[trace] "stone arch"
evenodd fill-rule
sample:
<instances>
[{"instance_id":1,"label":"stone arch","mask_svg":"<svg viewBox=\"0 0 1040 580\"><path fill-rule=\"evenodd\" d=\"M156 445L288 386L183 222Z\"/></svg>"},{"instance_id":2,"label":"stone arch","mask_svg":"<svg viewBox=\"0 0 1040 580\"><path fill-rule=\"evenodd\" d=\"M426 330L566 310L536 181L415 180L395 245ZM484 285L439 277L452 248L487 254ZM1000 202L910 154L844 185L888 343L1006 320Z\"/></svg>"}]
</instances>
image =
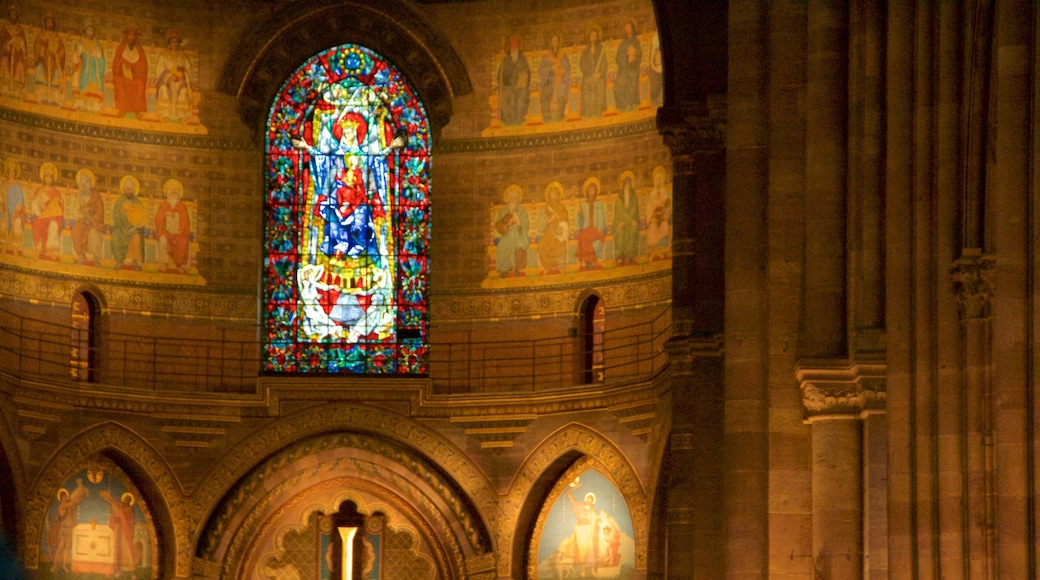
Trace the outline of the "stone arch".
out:
<instances>
[{"instance_id":1,"label":"stone arch","mask_svg":"<svg viewBox=\"0 0 1040 580\"><path fill-rule=\"evenodd\" d=\"M8 485L0 485L0 534L9 542L9 546L13 548L16 541L23 514L19 500L25 493L24 487L25 481L24 469L17 454L18 450L15 437L11 430L12 425L6 421L0 421L0 481L8 482ZM13 414L14 409L9 409Z\"/></svg>"},{"instance_id":2,"label":"stone arch","mask_svg":"<svg viewBox=\"0 0 1040 580\"><path fill-rule=\"evenodd\" d=\"M498 530L500 551L498 574L503 577L525 576L524 565L529 544L541 508L552 489L570 476L588 468L593 468L612 477L628 503L636 536L636 569L645 569L646 564L649 511L647 494L637 472L622 451L605 435L585 425L574 423L563 426L548 436L530 453L511 484L503 505L503 511L519 514L513 528L510 521L504 521Z\"/></svg>"},{"instance_id":3,"label":"stone arch","mask_svg":"<svg viewBox=\"0 0 1040 580\"><path fill-rule=\"evenodd\" d=\"M433 551L441 577L459 577L464 575L468 561L487 552L487 548L472 544L480 538L459 536L472 536L467 516L459 514L457 507L461 500L446 493L446 483L431 476L429 466L418 465L404 449L369 436L352 433L337 433L314 437L295 443L262 463L242 480L222 503L213 522L199 541L204 558L220 565L223 577L243 577L259 563L260 556L256 542L278 525L275 518L286 510L286 506L313 501L314 491L349 490L375 496L417 528L420 536Z\"/></svg>"},{"instance_id":4,"label":"stone arch","mask_svg":"<svg viewBox=\"0 0 1040 580\"><path fill-rule=\"evenodd\" d=\"M452 115L454 97L472 92L472 86L464 65L448 40L426 23L420 13L410 4L401 0L388 0L375 4L352 0L329 2L307 0L284 5L239 42L225 66L222 90L236 97L241 118L253 131L258 143L263 141L267 111L281 85L305 60L323 50L346 43L356 43L379 53L403 73L425 107L431 122L431 134L435 137Z\"/></svg>"},{"instance_id":5,"label":"stone arch","mask_svg":"<svg viewBox=\"0 0 1040 580\"><path fill-rule=\"evenodd\" d=\"M114 462L134 483L146 498L151 508L159 541L159 557L163 574L168 576L172 566L176 571L176 576L186 576L190 566L190 538L193 530L189 529L186 506L182 500L182 487L168 463L153 447L138 435L118 423L110 422L98 425L78 434L57 450L39 474L25 503L25 523L22 527L21 541L25 547L24 559L27 567L36 568L39 563L39 544L46 512L50 504L51 494L65 476L71 473L92 455L100 454Z\"/></svg>"},{"instance_id":6,"label":"stone arch","mask_svg":"<svg viewBox=\"0 0 1040 580\"><path fill-rule=\"evenodd\" d=\"M241 553L232 553L229 541L220 539L245 526L262 524L242 521L244 512L263 508L259 500L246 502L248 491L263 481L269 484L274 477L285 485L283 496L290 493L292 469L287 467L301 460L309 461L309 468L331 469L335 461L365 461L373 474L370 479L410 500L410 505L427 504L451 515L460 554L469 570L481 565L495 549L487 514L495 514L497 496L483 472L443 436L402 416L382 409L342 403L306 409L286 416L264 428L263 436L247 438L227 454L225 460L216 463L205 479L212 484L198 489L193 502L201 511L195 516L205 523L196 548L196 555L211 567L234 565ZM397 477L397 466L403 466L417 482L407 483ZM344 474L333 471L326 471L330 479ZM273 496L264 501L275 503L281 496Z\"/></svg>"}]
</instances>

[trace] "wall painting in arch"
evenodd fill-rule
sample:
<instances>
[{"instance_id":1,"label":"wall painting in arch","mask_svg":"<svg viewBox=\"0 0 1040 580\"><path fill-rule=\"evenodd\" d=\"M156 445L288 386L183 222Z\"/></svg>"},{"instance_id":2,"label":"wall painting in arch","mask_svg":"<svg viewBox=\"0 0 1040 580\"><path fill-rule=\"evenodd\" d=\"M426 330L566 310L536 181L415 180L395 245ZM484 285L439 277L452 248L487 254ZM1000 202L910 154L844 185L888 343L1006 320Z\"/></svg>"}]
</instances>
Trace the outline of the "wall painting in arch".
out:
<instances>
[{"instance_id":1,"label":"wall painting in arch","mask_svg":"<svg viewBox=\"0 0 1040 580\"><path fill-rule=\"evenodd\" d=\"M267 142L267 197L265 202L264 343L264 371L280 373L326 373L349 372L374 375L420 375L426 373L427 291L429 227L429 130L424 109L398 70L369 49L348 44L326 50L305 62L286 82L271 109Z\"/></svg>"},{"instance_id":2,"label":"wall painting in arch","mask_svg":"<svg viewBox=\"0 0 1040 580\"><path fill-rule=\"evenodd\" d=\"M109 460L98 456L64 480L59 486L47 510L39 547L40 559L36 578L43 580L98 580L106 578L145 580L159 577L157 560L158 548L153 517L145 500L127 476Z\"/></svg>"},{"instance_id":3,"label":"wall painting in arch","mask_svg":"<svg viewBox=\"0 0 1040 580\"><path fill-rule=\"evenodd\" d=\"M625 499L613 482L601 473L592 468L583 472L561 490L548 504L548 512L539 517L529 565L529 576L536 580L557 580L565 578L583 578L626 579L633 578L635 563L634 531L631 516Z\"/></svg>"},{"instance_id":4,"label":"wall painting in arch","mask_svg":"<svg viewBox=\"0 0 1040 580\"><path fill-rule=\"evenodd\" d=\"M200 99L198 52L187 49L185 35L169 26L160 34L145 34L131 22L115 17L102 21L64 15L50 11L43 13L28 2L4 4L0 18L0 105L8 109L88 124L140 130L189 134L207 134L207 129L200 124L198 114Z\"/></svg>"},{"instance_id":5,"label":"wall painting in arch","mask_svg":"<svg viewBox=\"0 0 1040 580\"><path fill-rule=\"evenodd\" d=\"M488 273L481 285L486 288L526 287L579 281L590 282L671 270L672 209L671 186L665 167L660 165L639 175L628 169L615 176L590 176L580 183L551 182L541 191L526 191L515 183L504 188L501 199L491 204L489 219L491 244L487 247Z\"/></svg>"}]
</instances>

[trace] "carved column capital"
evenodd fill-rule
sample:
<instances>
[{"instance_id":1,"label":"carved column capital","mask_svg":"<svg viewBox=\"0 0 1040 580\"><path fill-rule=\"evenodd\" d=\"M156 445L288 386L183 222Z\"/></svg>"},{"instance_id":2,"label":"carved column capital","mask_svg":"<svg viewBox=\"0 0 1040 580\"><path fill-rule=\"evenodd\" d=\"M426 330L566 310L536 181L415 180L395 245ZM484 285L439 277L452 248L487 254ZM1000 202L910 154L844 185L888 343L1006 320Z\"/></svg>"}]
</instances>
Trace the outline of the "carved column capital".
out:
<instances>
[{"instance_id":1,"label":"carved column capital","mask_svg":"<svg viewBox=\"0 0 1040 580\"><path fill-rule=\"evenodd\" d=\"M694 362L698 358L708 357L713 358L721 357L723 353L723 340L722 335L713 335L707 336L691 335L687 336L675 336L668 339L665 343L665 349L668 353L670 363L673 368L673 372L677 374L688 374Z\"/></svg>"},{"instance_id":2,"label":"carved column capital","mask_svg":"<svg viewBox=\"0 0 1040 580\"><path fill-rule=\"evenodd\" d=\"M716 153L723 150L725 141L725 104L710 101L687 103L659 108L657 116L657 125L666 145L671 152L676 172L684 172L691 168L690 162L696 153Z\"/></svg>"},{"instance_id":3,"label":"carved column capital","mask_svg":"<svg viewBox=\"0 0 1040 580\"><path fill-rule=\"evenodd\" d=\"M885 411L887 366L881 362L862 362L829 359L801 361L796 370L796 376L803 394L803 403L808 421L821 418L857 418L866 413Z\"/></svg>"},{"instance_id":4,"label":"carved column capital","mask_svg":"<svg viewBox=\"0 0 1040 580\"><path fill-rule=\"evenodd\" d=\"M971 248L965 248L961 256L956 260L950 270L953 289L962 307L962 320L987 317L993 292L992 275L995 268L995 257L981 253L981 249Z\"/></svg>"}]
</instances>

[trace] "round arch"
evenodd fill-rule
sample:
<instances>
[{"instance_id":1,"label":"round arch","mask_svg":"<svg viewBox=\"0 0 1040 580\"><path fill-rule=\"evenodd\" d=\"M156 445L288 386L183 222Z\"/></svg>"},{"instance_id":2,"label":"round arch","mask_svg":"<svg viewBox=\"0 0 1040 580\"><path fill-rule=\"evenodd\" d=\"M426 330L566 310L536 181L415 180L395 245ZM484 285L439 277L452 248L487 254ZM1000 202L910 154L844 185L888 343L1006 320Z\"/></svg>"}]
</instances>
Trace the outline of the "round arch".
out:
<instances>
[{"instance_id":1,"label":"round arch","mask_svg":"<svg viewBox=\"0 0 1040 580\"><path fill-rule=\"evenodd\" d=\"M0 486L0 532L10 543L7 547L14 549L21 543L18 536L18 532L23 515L22 506L19 499L24 496L24 491L25 480L24 469L17 454L18 449L15 437L11 430L12 425L5 421L0 424L0 480L10 484Z\"/></svg>"},{"instance_id":2,"label":"round arch","mask_svg":"<svg viewBox=\"0 0 1040 580\"><path fill-rule=\"evenodd\" d=\"M454 98L472 92L472 86L463 62L446 38L429 25L412 5L402 0L387 0L376 5L355 0L328 2L306 0L286 4L239 42L224 69L222 90L236 97L241 118L252 129L257 143L262 143L267 112L283 82L308 58L326 49L347 43L359 44L382 55L402 72L425 106L431 122L431 135L436 137L439 131L451 118Z\"/></svg>"},{"instance_id":3,"label":"round arch","mask_svg":"<svg viewBox=\"0 0 1040 580\"><path fill-rule=\"evenodd\" d=\"M279 544L276 531L302 523L293 519L301 506L321 505L326 516L333 513L342 500L349 499L359 505L382 506L382 511L416 533L433 557L439 577L462 577L473 559L490 552L489 538L481 536L475 528L471 517L459 508L466 502L450 490L449 483L433 474L432 469L401 446L358 433L333 433L300 441L264 461L241 480L224 500L200 541L202 557L220 566L224 577L245 577L265 560ZM377 510L370 506L368 515Z\"/></svg>"},{"instance_id":4,"label":"round arch","mask_svg":"<svg viewBox=\"0 0 1040 580\"><path fill-rule=\"evenodd\" d=\"M370 477L370 487L391 490L414 506L424 503L440 506L440 510L453 518L455 543L469 570L484 566L488 555L496 549L488 521L497 513L497 494L480 468L443 436L398 414L374 407L342 403L310 408L287 415L264 428L262 436L248 438L227 453L205 478L210 484L197 490L193 502L200 511L196 516L202 524L195 554L214 568L242 558L242 554L228 554L229 542L219 538L228 536L230 523L241 515L244 506L233 498L248 496L247 490L258 483L257 474L283 473L284 494L267 498L264 504L252 502L254 510L266 509L263 505L274 505L290 494L292 469L281 472L298 457L313 456L322 458L326 467L347 459L365 461L382 475ZM402 465L412 478L423 480L409 485L410 493L400 493L407 483L395 478ZM328 480L345 474L331 471Z\"/></svg>"},{"instance_id":5,"label":"round arch","mask_svg":"<svg viewBox=\"0 0 1040 580\"><path fill-rule=\"evenodd\" d=\"M504 505L519 514L512 528L512 522L503 522L499 531L499 576L506 577L524 576L528 547L544 502L556 486L584 470L591 468L611 476L628 503L635 533L636 567L640 571L646 568L649 514L649 502L643 484L629 459L608 437L585 425L573 423L564 426L548 436L529 454L510 486Z\"/></svg>"},{"instance_id":6,"label":"round arch","mask_svg":"<svg viewBox=\"0 0 1040 580\"><path fill-rule=\"evenodd\" d=\"M72 438L55 453L39 474L25 503L25 516L20 539L24 547L24 563L29 568L37 568L39 564L39 545L45 517L54 491L65 477L74 472L93 456L100 455L116 464L135 484L150 506L159 542L160 573L165 576L175 569L175 576L186 576L190 567L190 531L184 523L177 525L173 522L187 522L182 488L172 469L155 449L138 435L118 423L108 422L91 428Z\"/></svg>"}]
</instances>

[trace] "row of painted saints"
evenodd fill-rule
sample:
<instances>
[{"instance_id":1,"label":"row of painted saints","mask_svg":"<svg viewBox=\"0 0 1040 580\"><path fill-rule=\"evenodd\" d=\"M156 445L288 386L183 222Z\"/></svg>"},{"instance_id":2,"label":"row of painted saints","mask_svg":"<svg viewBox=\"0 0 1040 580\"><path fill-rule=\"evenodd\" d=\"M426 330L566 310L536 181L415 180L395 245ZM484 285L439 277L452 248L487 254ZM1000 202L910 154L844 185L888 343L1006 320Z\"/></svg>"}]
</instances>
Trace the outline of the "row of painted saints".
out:
<instances>
[{"instance_id":1,"label":"row of painted saints","mask_svg":"<svg viewBox=\"0 0 1040 580\"><path fill-rule=\"evenodd\" d=\"M578 195L567 197L562 183L554 182L545 187L543 201L523 203L524 190L518 185L508 185L503 194L504 205L493 205L491 212L493 244L490 249L492 268L490 279L549 277L565 274L645 265L670 258L672 213L670 185L666 184L666 169L658 165L652 172L652 185L639 188L634 173L627 171L620 175L616 191L604 193L600 180L594 176L585 180Z\"/></svg>"},{"instance_id":2,"label":"row of painted saints","mask_svg":"<svg viewBox=\"0 0 1040 580\"><path fill-rule=\"evenodd\" d=\"M21 164L17 158L4 159L0 203L0 261L31 259L39 267L51 269L58 266L190 275L198 274L194 262L197 245L193 231L195 202L184 200L184 186L178 179L168 179L162 184L158 199L143 194L139 180L130 174L120 178L118 194L99 191L95 174L87 168L76 171L74 188L60 186L58 168L49 161L40 165L38 184L21 180Z\"/></svg>"},{"instance_id":3,"label":"row of painted saints","mask_svg":"<svg viewBox=\"0 0 1040 580\"><path fill-rule=\"evenodd\" d=\"M89 20L83 21L75 34L60 26L53 13L33 14L41 21L39 27L22 24L18 5L10 5L0 25L0 96L6 106L55 116L70 117L86 122L139 121L150 127L166 124L193 126L195 131L204 132L198 124L197 54L183 49L180 32L171 28L165 34L165 47L143 46L137 27L125 26L118 42L99 38L97 25Z\"/></svg>"},{"instance_id":4,"label":"row of painted saints","mask_svg":"<svg viewBox=\"0 0 1040 580\"><path fill-rule=\"evenodd\" d=\"M649 113L662 104L662 64L659 40L656 33L638 34L635 22L629 21L624 24L621 39L605 41L599 26L589 26L582 46L564 46L561 33L550 34L544 49L531 53L525 52L521 38L515 35L508 38L505 53L495 56L496 78L491 102L492 110L491 129L514 126L537 127L542 125L602 118L634 111Z\"/></svg>"}]
</instances>

